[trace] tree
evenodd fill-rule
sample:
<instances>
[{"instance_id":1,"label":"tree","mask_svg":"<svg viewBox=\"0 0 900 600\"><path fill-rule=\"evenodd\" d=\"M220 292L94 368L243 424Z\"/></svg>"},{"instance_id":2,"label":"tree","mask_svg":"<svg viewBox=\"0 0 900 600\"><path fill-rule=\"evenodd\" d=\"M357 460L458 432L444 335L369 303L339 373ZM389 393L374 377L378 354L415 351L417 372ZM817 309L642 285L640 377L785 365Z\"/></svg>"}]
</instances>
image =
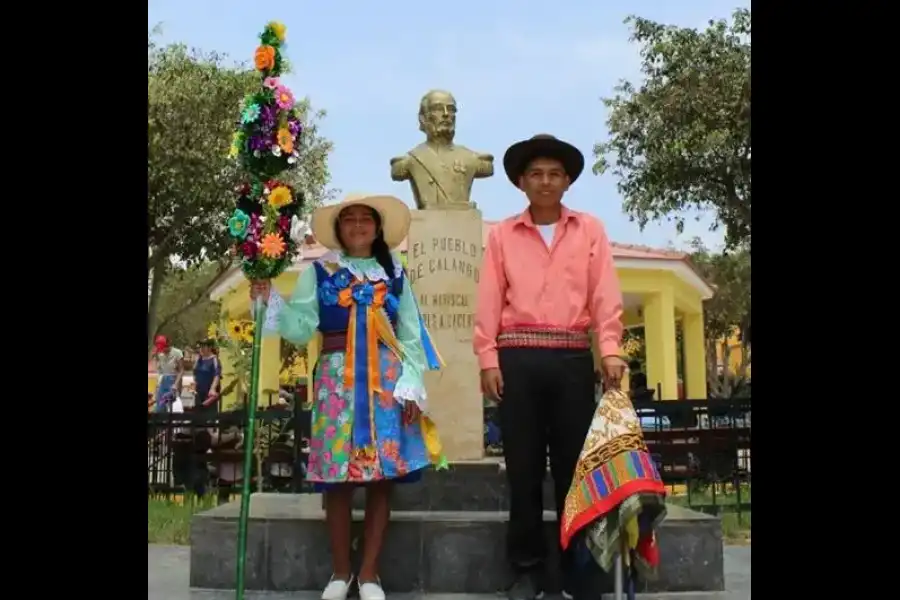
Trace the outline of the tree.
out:
<instances>
[{"instance_id":1,"label":"tree","mask_svg":"<svg viewBox=\"0 0 900 600\"><path fill-rule=\"evenodd\" d=\"M751 14L748 8L734 12L732 24L711 21L706 31L664 25L634 16L625 20L633 25L632 39L641 45L643 84L638 88L626 81L615 87L616 97L604 99L608 114L609 140L595 145L595 173L601 174L611 169L624 200L624 211L643 228L649 220L674 220L679 231L683 230L685 208L712 209L719 225L724 225L728 249L744 244L749 249L751 229L751 130L750 126Z\"/></svg>"},{"instance_id":2,"label":"tree","mask_svg":"<svg viewBox=\"0 0 900 600\"><path fill-rule=\"evenodd\" d=\"M232 263L225 223L234 206L234 189L243 176L236 162L227 157L242 98L260 84L258 74L242 65L227 66L223 55L191 50L180 44L159 47L154 41L155 30L148 35L148 349L160 326L157 317L161 291L167 277L181 269L209 263L215 264L213 280L228 270ZM318 135L317 122L325 113L313 111L307 98L297 103L305 118L305 129L300 149L300 163L289 183L304 193L308 210L331 193L326 187L331 179L326 162L332 143Z\"/></svg>"},{"instance_id":3,"label":"tree","mask_svg":"<svg viewBox=\"0 0 900 600\"><path fill-rule=\"evenodd\" d=\"M201 265L194 266L171 273L165 280L161 288L157 311L158 324L157 329L158 333L166 335L175 346L181 348L189 347L206 338L209 324L219 321L220 304L209 299L209 294L218 277L218 262L209 262Z\"/></svg>"},{"instance_id":4,"label":"tree","mask_svg":"<svg viewBox=\"0 0 900 600\"><path fill-rule=\"evenodd\" d=\"M727 367L721 377L717 371L717 346L721 351L726 368L730 362L730 352L729 339L749 328L749 317L751 309L751 266L750 253L745 247L729 252L713 253L706 249L698 237L692 243L691 260L700 273L715 287L715 295L704 303L704 321L708 382L711 393L728 393L732 384ZM736 375L743 378L750 363L750 337L741 335L740 339L742 347L742 362Z\"/></svg>"}]
</instances>

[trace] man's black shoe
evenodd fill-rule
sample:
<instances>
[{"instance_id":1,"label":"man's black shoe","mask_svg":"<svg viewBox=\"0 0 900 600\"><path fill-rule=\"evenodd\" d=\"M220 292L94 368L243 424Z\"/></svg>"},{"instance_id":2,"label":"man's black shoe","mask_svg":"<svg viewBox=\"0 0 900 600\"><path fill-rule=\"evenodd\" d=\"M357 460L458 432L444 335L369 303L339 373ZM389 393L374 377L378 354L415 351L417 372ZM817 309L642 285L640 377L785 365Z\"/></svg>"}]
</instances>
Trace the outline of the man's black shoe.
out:
<instances>
[{"instance_id":1,"label":"man's black shoe","mask_svg":"<svg viewBox=\"0 0 900 600\"><path fill-rule=\"evenodd\" d=\"M507 600L541 600L544 596L541 582L539 577L533 573L519 573L516 577L512 585L507 593Z\"/></svg>"}]
</instances>

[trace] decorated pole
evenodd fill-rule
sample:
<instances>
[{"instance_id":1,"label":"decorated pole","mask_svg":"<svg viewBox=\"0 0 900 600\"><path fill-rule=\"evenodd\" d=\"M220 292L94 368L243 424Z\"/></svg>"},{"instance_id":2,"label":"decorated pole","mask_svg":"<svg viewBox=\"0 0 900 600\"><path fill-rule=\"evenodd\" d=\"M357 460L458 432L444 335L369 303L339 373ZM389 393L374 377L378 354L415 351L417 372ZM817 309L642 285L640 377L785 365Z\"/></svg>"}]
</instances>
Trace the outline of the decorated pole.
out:
<instances>
[{"instance_id":1,"label":"decorated pole","mask_svg":"<svg viewBox=\"0 0 900 600\"><path fill-rule=\"evenodd\" d=\"M295 106L294 96L279 80L285 66L283 55L286 26L277 22L270 22L260 35L260 44L254 55L255 67L261 78L261 87L246 97L242 103L239 124L232 141L230 156L238 161L246 178L237 190L237 206L228 221L228 231L234 242L244 275L252 282L275 279L287 268L300 249L307 225L299 218L304 199L283 178L285 173L298 165L303 131L302 116ZM247 528L249 516L256 412L259 390L260 358L265 308L258 297L253 305L255 321L251 361L249 395L246 411L247 416L243 476L237 550L236 600L244 600Z\"/></svg>"}]
</instances>

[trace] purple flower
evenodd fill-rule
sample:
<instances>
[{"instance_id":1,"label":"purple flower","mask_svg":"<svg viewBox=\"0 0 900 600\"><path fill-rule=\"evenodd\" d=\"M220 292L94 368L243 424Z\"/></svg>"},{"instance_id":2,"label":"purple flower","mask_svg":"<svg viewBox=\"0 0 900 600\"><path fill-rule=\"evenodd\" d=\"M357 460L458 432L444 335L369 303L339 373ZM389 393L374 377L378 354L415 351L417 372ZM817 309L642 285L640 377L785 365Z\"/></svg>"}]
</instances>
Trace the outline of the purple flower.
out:
<instances>
[{"instance_id":1,"label":"purple flower","mask_svg":"<svg viewBox=\"0 0 900 600\"><path fill-rule=\"evenodd\" d=\"M288 119L288 128L292 136L296 137L301 130L301 126L300 122L294 119Z\"/></svg>"},{"instance_id":2,"label":"purple flower","mask_svg":"<svg viewBox=\"0 0 900 600\"><path fill-rule=\"evenodd\" d=\"M263 127L271 129L274 125L276 113L272 106L267 105L262 108L261 115L261 119Z\"/></svg>"},{"instance_id":3,"label":"purple flower","mask_svg":"<svg viewBox=\"0 0 900 600\"><path fill-rule=\"evenodd\" d=\"M261 136L254 136L250 138L249 142L251 150L256 151L262 151L266 150L270 147L271 143L265 138Z\"/></svg>"}]
</instances>

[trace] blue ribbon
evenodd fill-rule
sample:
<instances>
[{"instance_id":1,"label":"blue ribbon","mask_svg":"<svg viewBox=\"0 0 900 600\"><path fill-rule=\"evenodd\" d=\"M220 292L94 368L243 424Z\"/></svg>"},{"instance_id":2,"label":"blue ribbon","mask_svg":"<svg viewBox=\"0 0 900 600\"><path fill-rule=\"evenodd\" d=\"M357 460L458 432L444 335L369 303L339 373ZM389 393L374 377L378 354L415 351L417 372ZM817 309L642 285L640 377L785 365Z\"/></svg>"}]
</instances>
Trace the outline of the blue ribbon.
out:
<instances>
[{"instance_id":1,"label":"blue ribbon","mask_svg":"<svg viewBox=\"0 0 900 600\"><path fill-rule=\"evenodd\" d=\"M363 283L353 286L352 295L357 305L356 311L356 317L354 361L354 402L355 408L353 428L353 449L359 449L372 446L372 433L370 423L371 415L368 364L368 336L367 317L372 298L372 285Z\"/></svg>"}]
</instances>

